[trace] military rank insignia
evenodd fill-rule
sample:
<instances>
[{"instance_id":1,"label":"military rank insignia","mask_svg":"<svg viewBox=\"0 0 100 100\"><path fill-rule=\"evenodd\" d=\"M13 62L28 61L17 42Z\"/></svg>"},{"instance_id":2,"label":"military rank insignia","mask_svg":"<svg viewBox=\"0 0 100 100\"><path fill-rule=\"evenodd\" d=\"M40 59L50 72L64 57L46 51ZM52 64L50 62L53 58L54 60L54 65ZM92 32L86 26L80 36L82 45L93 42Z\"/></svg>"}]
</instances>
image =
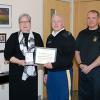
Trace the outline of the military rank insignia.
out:
<instances>
[{"instance_id":1,"label":"military rank insignia","mask_svg":"<svg viewBox=\"0 0 100 100\"><path fill-rule=\"evenodd\" d=\"M93 37L93 42L96 42L98 39L98 37L96 36Z\"/></svg>"}]
</instances>

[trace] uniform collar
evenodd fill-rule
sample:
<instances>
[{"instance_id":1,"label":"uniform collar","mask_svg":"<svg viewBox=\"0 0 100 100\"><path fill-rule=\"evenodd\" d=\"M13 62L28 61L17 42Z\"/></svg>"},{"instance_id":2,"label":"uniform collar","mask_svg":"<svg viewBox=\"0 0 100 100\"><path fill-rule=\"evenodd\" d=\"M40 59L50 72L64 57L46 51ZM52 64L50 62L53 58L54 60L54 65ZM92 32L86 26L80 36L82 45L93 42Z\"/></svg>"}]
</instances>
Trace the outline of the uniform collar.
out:
<instances>
[{"instance_id":1,"label":"uniform collar","mask_svg":"<svg viewBox=\"0 0 100 100\"><path fill-rule=\"evenodd\" d=\"M99 29L100 31L100 26L99 26L95 29L93 29L94 31ZM92 29L89 29L89 27L87 27L87 31L88 30L92 31Z\"/></svg>"},{"instance_id":2,"label":"uniform collar","mask_svg":"<svg viewBox=\"0 0 100 100\"><path fill-rule=\"evenodd\" d=\"M52 34L54 37L63 30L65 29L63 28L57 32L52 31Z\"/></svg>"}]
</instances>

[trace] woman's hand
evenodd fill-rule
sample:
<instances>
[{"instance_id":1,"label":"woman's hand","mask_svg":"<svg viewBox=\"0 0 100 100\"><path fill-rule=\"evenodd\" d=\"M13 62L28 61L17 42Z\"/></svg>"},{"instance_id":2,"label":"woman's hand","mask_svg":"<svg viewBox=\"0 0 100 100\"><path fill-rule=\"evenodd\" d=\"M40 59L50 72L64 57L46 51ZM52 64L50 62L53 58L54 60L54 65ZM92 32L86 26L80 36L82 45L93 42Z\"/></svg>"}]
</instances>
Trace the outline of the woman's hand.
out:
<instances>
[{"instance_id":1,"label":"woman's hand","mask_svg":"<svg viewBox=\"0 0 100 100\"><path fill-rule=\"evenodd\" d=\"M19 65L25 66L25 60L19 60Z\"/></svg>"},{"instance_id":2,"label":"woman's hand","mask_svg":"<svg viewBox=\"0 0 100 100\"><path fill-rule=\"evenodd\" d=\"M14 63L20 65L25 66L25 60L21 60L15 57L11 57L10 60L11 63Z\"/></svg>"}]
</instances>

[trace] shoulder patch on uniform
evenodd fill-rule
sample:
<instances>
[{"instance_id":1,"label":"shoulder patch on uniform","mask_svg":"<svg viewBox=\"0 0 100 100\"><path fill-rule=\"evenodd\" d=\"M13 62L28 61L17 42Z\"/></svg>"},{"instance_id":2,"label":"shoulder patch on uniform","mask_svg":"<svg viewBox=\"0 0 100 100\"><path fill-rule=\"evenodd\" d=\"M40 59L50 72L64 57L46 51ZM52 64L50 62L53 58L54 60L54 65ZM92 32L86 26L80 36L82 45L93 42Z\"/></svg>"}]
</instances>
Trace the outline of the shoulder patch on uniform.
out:
<instances>
[{"instance_id":1,"label":"shoulder patch on uniform","mask_svg":"<svg viewBox=\"0 0 100 100\"><path fill-rule=\"evenodd\" d=\"M63 32L62 36L65 37L70 36L72 34L68 31L64 31L66 32Z\"/></svg>"}]
</instances>

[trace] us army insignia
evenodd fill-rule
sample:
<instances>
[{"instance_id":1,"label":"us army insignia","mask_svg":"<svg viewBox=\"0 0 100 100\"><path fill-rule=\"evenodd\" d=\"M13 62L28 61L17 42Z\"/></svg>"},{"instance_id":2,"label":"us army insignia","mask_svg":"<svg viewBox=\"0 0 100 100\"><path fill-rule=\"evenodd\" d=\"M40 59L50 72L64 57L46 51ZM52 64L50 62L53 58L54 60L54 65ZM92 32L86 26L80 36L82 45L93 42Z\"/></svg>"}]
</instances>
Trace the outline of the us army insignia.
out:
<instances>
[{"instance_id":1,"label":"us army insignia","mask_svg":"<svg viewBox=\"0 0 100 100\"><path fill-rule=\"evenodd\" d=\"M98 38L99 37L95 36L93 38L93 42L96 42Z\"/></svg>"}]
</instances>

